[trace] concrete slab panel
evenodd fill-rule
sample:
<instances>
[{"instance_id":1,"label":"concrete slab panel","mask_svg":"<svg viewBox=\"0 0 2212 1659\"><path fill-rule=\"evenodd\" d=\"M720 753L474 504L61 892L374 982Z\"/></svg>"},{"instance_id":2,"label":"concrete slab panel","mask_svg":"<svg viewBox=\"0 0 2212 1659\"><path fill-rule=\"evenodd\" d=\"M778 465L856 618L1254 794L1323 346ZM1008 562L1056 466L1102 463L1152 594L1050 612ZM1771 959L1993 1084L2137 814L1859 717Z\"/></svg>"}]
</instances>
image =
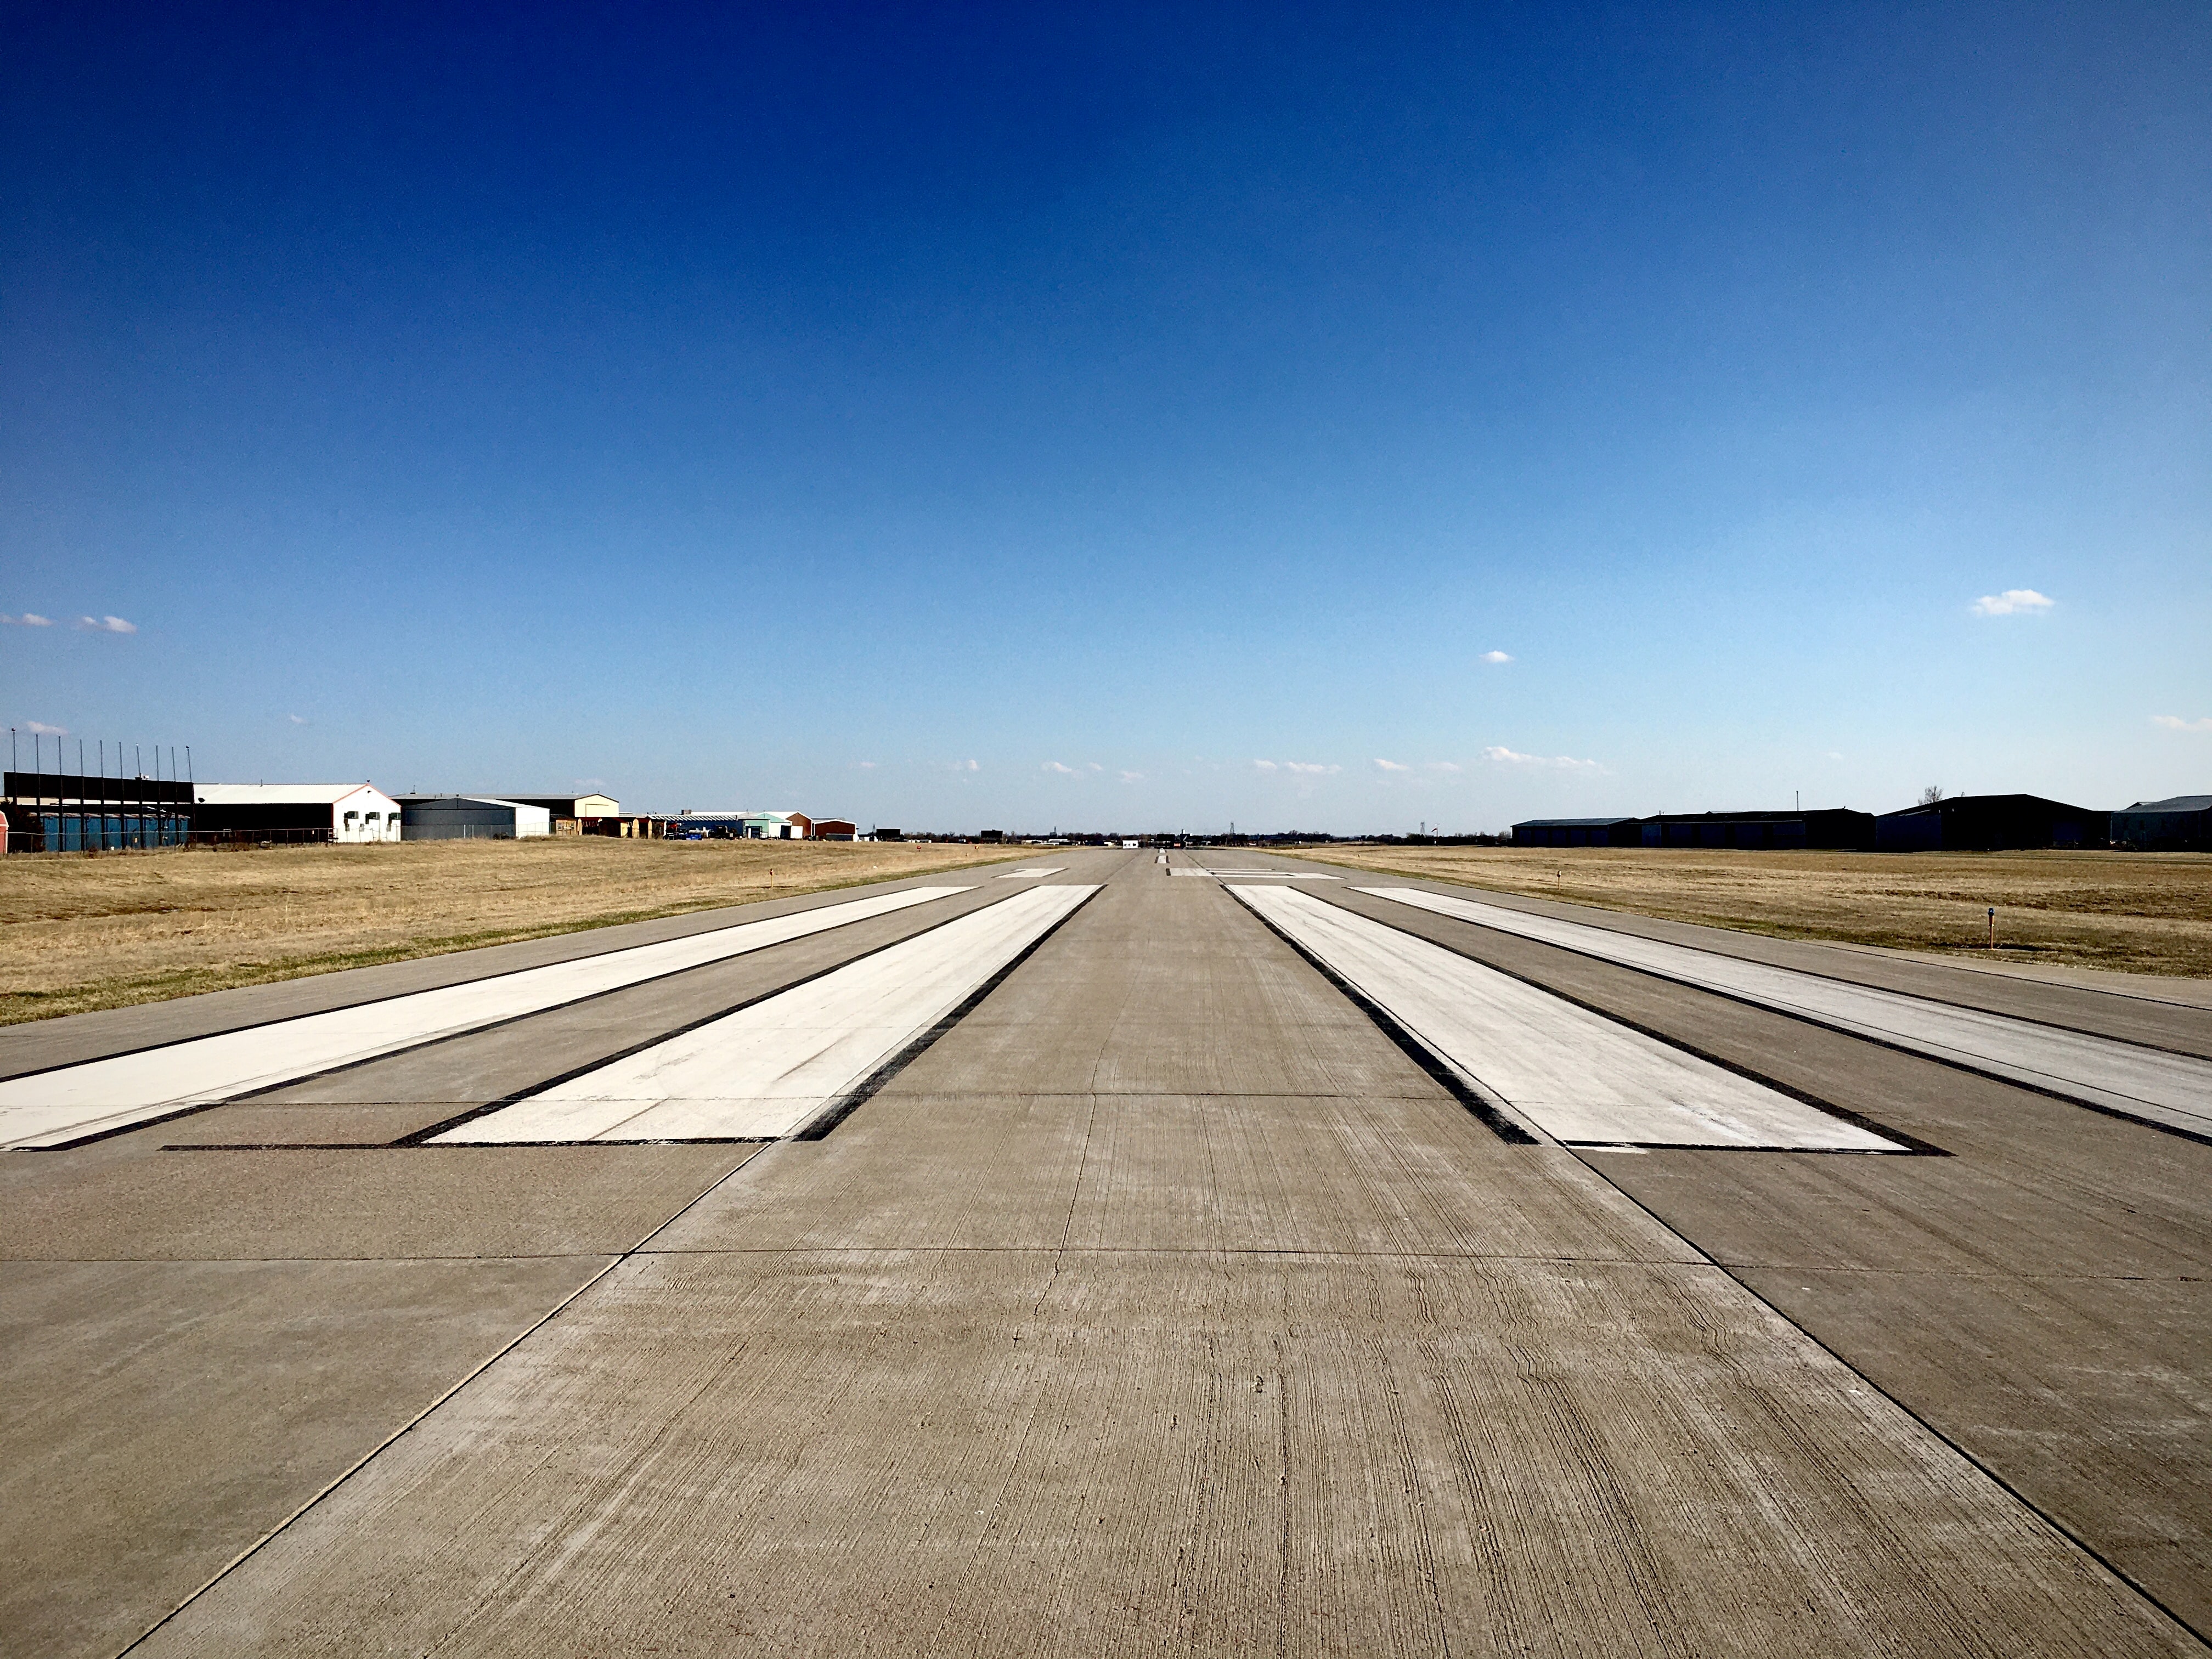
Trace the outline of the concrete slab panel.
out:
<instances>
[{"instance_id":1,"label":"concrete slab panel","mask_svg":"<svg viewBox=\"0 0 2212 1659\"><path fill-rule=\"evenodd\" d=\"M792 1654L1052 1653L2172 1654L2196 1644L1862 1381L1711 1267L1423 1259L833 1252L634 1259L154 1637L148 1654L416 1651L580 1656L636 1649Z\"/></svg>"},{"instance_id":2,"label":"concrete slab panel","mask_svg":"<svg viewBox=\"0 0 2212 1659\"><path fill-rule=\"evenodd\" d=\"M825 1142L771 1148L654 1239L656 1250L747 1250L860 1247L894 1249L1376 1252L1658 1261L1696 1260L1695 1254L1568 1153L1505 1146L1440 1091L1424 1101L1308 1097L932 1096L896 1085L872 1098Z\"/></svg>"},{"instance_id":3,"label":"concrete slab panel","mask_svg":"<svg viewBox=\"0 0 2212 1659\"><path fill-rule=\"evenodd\" d=\"M2035 1169L2031 1156L1999 1163L1975 1154L1938 1159L1826 1162L1747 1158L1728 1163L1692 1154L1660 1153L1627 1160L1593 1153L1592 1163L1723 1265L1863 1271L1881 1274L2131 1279L2212 1278L2212 1216L2150 1200L2124 1164Z\"/></svg>"},{"instance_id":4,"label":"concrete slab panel","mask_svg":"<svg viewBox=\"0 0 2212 1659\"><path fill-rule=\"evenodd\" d=\"M2212 1629L2212 1534L2205 1513L2212 1453L2212 1284L2200 1278L2136 1280L1915 1273L1905 1285L1868 1273L1740 1267L1737 1275L1811 1334L1851 1357L1853 1366L1957 1443L1974 1449L2038 1508L2067 1519L2099 1552L2198 1630ZM1900 1291L1923 1310L1915 1320L1897 1317Z\"/></svg>"},{"instance_id":5,"label":"concrete slab panel","mask_svg":"<svg viewBox=\"0 0 2212 1659\"><path fill-rule=\"evenodd\" d=\"M597 1273L605 1261L570 1257L516 1262L12 1263L0 1269L0 1646L15 1658L113 1654Z\"/></svg>"},{"instance_id":6,"label":"concrete slab panel","mask_svg":"<svg viewBox=\"0 0 2212 1659\"><path fill-rule=\"evenodd\" d=\"M413 1103L380 1104L264 1103L258 1100L215 1109L141 1132L149 1142L161 1148L216 1146L387 1146L449 1116L464 1107L455 1103Z\"/></svg>"},{"instance_id":7,"label":"concrete slab panel","mask_svg":"<svg viewBox=\"0 0 2212 1659\"><path fill-rule=\"evenodd\" d=\"M159 1152L86 1161L72 1170L49 1165L40 1180L15 1187L0 1214L0 1259L322 1260L616 1254L631 1248L758 1149L745 1146Z\"/></svg>"}]
</instances>

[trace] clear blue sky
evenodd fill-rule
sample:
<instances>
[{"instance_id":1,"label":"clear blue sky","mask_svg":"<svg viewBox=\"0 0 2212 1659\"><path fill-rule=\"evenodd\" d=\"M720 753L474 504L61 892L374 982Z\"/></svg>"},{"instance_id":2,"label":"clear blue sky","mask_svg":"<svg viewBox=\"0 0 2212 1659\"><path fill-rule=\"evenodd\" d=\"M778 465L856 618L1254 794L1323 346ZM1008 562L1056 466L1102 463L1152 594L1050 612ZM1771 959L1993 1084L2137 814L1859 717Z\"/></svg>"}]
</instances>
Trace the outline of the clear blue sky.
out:
<instances>
[{"instance_id":1,"label":"clear blue sky","mask_svg":"<svg viewBox=\"0 0 2212 1659\"><path fill-rule=\"evenodd\" d=\"M2212 10L2202 4L1685 7L1224 5L11 7L0 75L0 700L9 725L192 748L202 779L372 779L390 789L609 787L632 807L786 806L911 827L1493 828L1527 814L1905 803L1923 786L2039 792L2096 806L2212 787Z\"/></svg>"}]
</instances>

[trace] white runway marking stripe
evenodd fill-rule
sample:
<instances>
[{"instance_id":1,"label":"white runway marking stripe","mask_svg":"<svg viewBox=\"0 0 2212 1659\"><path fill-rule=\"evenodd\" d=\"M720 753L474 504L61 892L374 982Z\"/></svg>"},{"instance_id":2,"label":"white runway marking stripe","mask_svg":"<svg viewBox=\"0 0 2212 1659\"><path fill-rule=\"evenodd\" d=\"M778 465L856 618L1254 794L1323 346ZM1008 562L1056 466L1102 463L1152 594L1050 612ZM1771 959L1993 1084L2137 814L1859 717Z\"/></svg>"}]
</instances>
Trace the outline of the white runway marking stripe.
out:
<instances>
[{"instance_id":1,"label":"white runway marking stripe","mask_svg":"<svg viewBox=\"0 0 2212 1659\"><path fill-rule=\"evenodd\" d=\"M1241 900L1380 1007L1475 1088L1563 1144L1660 1146L1887 1152L1907 1150L1895 1142L1407 933L1286 887L1233 889Z\"/></svg>"},{"instance_id":2,"label":"white runway marking stripe","mask_svg":"<svg viewBox=\"0 0 2212 1659\"><path fill-rule=\"evenodd\" d=\"M1096 891L1095 886L1065 884L1032 888L805 983L429 1138L432 1145L781 1138L802 1128L954 1010Z\"/></svg>"},{"instance_id":3,"label":"white runway marking stripe","mask_svg":"<svg viewBox=\"0 0 2212 1659\"><path fill-rule=\"evenodd\" d=\"M364 1004L63 1067L0 1082L0 1149L33 1149L58 1146L203 1104L210 1104L670 974L974 890L968 886L923 886Z\"/></svg>"},{"instance_id":4,"label":"white runway marking stripe","mask_svg":"<svg viewBox=\"0 0 2212 1659\"><path fill-rule=\"evenodd\" d=\"M1814 1020L1826 1025L2200 1135L2212 1135L2212 1061L1899 993L1874 988L1635 935L1407 888L1359 888L1355 890L1568 949Z\"/></svg>"},{"instance_id":5,"label":"white runway marking stripe","mask_svg":"<svg viewBox=\"0 0 2212 1659\"><path fill-rule=\"evenodd\" d=\"M1000 873L998 878L1006 879L1041 878L1060 872L1066 866L1046 866L1042 867L1020 867L1012 871Z\"/></svg>"},{"instance_id":6,"label":"white runway marking stripe","mask_svg":"<svg viewBox=\"0 0 2212 1659\"><path fill-rule=\"evenodd\" d=\"M1220 879L1245 879L1262 878L1277 878L1292 880L1319 881L1335 881L1344 879L1340 877L1319 873L1265 869L1231 869L1220 870L1195 866L1176 866L1170 873L1179 876L1202 877Z\"/></svg>"}]
</instances>

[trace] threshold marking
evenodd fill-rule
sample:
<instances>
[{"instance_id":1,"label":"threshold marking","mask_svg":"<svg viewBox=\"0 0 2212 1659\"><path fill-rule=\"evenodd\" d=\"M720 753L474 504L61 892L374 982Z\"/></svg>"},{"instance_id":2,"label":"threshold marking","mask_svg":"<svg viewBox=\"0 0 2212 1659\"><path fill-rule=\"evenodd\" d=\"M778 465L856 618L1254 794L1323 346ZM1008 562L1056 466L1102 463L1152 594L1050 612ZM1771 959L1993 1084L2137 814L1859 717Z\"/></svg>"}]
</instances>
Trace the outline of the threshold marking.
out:
<instances>
[{"instance_id":1,"label":"threshold marking","mask_svg":"<svg viewBox=\"0 0 2212 1659\"><path fill-rule=\"evenodd\" d=\"M1287 887L1232 889L1249 908L1376 1006L1466 1082L1473 1091L1562 1145L1577 1147L1714 1148L1870 1153L1908 1153L1907 1146L1405 932Z\"/></svg>"},{"instance_id":2,"label":"threshold marking","mask_svg":"<svg viewBox=\"0 0 2212 1659\"><path fill-rule=\"evenodd\" d=\"M420 1138L425 1146L664 1142L680 1140L778 1139L799 1134L848 1110L942 1030L947 1017L963 1010L1099 889L1063 884L1032 888L744 1007Z\"/></svg>"},{"instance_id":3,"label":"threshold marking","mask_svg":"<svg viewBox=\"0 0 2212 1659\"><path fill-rule=\"evenodd\" d=\"M2212 1060L1728 956L1717 952L1408 888L1360 888L1352 890L1578 952L1720 994L2201 1139L2212 1139Z\"/></svg>"},{"instance_id":4,"label":"threshold marking","mask_svg":"<svg viewBox=\"0 0 2212 1659\"><path fill-rule=\"evenodd\" d=\"M0 1150L58 1149L307 1078L975 889L965 885L918 887L529 969L26 1074L0 1082Z\"/></svg>"},{"instance_id":5,"label":"threshold marking","mask_svg":"<svg viewBox=\"0 0 2212 1659\"><path fill-rule=\"evenodd\" d=\"M1170 872L1173 875L1202 877L1220 879L1246 879L1265 878L1310 881L1340 881L1342 877L1318 873L1267 869L1216 869L1197 866L1173 866Z\"/></svg>"},{"instance_id":6,"label":"threshold marking","mask_svg":"<svg viewBox=\"0 0 2212 1659\"><path fill-rule=\"evenodd\" d=\"M1000 873L997 878L1003 879L1033 878L1044 877L1060 872L1066 866L1045 866L1042 867L1023 867Z\"/></svg>"}]
</instances>

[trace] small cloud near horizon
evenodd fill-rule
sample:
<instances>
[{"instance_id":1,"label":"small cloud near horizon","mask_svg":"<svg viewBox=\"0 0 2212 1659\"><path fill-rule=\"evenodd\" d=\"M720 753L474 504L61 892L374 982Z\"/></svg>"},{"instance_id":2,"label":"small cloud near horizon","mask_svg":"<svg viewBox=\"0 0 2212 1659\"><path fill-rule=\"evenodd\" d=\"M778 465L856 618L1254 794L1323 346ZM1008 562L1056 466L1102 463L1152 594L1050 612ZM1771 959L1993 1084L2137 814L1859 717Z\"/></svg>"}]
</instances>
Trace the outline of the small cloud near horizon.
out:
<instances>
[{"instance_id":1,"label":"small cloud near horizon","mask_svg":"<svg viewBox=\"0 0 2212 1659\"><path fill-rule=\"evenodd\" d=\"M1066 765L1055 760L1044 763L1042 770L1062 775L1078 775L1078 769Z\"/></svg>"},{"instance_id":2,"label":"small cloud near horizon","mask_svg":"<svg viewBox=\"0 0 2212 1659\"><path fill-rule=\"evenodd\" d=\"M1989 617L2041 613L2055 607L2056 600L2031 589L2017 589L1978 598L1971 608L1973 614Z\"/></svg>"},{"instance_id":3,"label":"small cloud near horizon","mask_svg":"<svg viewBox=\"0 0 2212 1659\"><path fill-rule=\"evenodd\" d=\"M1377 757L1372 762L1376 768L1385 772L1395 773L1408 772L1412 769L1409 765L1395 762L1384 758Z\"/></svg>"},{"instance_id":4,"label":"small cloud near horizon","mask_svg":"<svg viewBox=\"0 0 2212 1659\"><path fill-rule=\"evenodd\" d=\"M1128 783L1143 781L1145 775L1140 772L1131 770L1122 770L1118 774L1121 782Z\"/></svg>"},{"instance_id":5,"label":"small cloud near horizon","mask_svg":"<svg viewBox=\"0 0 2212 1659\"><path fill-rule=\"evenodd\" d=\"M0 624L33 627L50 627L53 625L52 619L35 613L26 612L20 616L0 614Z\"/></svg>"},{"instance_id":6,"label":"small cloud near horizon","mask_svg":"<svg viewBox=\"0 0 2212 1659\"><path fill-rule=\"evenodd\" d=\"M138 631L137 625L118 617L108 615L99 617L85 616L78 617L76 626L81 630L99 631L123 635L133 635Z\"/></svg>"},{"instance_id":7,"label":"small cloud near horizon","mask_svg":"<svg viewBox=\"0 0 2212 1659\"><path fill-rule=\"evenodd\" d=\"M1485 758L1495 763L1553 768L1565 769L1599 769L1599 763L1594 760L1582 759L1565 756L1547 757L1522 753L1500 745L1492 745L1484 749Z\"/></svg>"},{"instance_id":8,"label":"small cloud near horizon","mask_svg":"<svg viewBox=\"0 0 2212 1659\"><path fill-rule=\"evenodd\" d=\"M290 724L304 726L312 723L309 719L299 715L295 714L289 714L287 718Z\"/></svg>"},{"instance_id":9,"label":"small cloud near horizon","mask_svg":"<svg viewBox=\"0 0 2212 1659\"><path fill-rule=\"evenodd\" d=\"M1492 649L1483 653L1480 659L1483 663L1493 665L1502 665L1516 660L1514 657L1503 650Z\"/></svg>"},{"instance_id":10,"label":"small cloud near horizon","mask_svg":"<svg viewBox=\"0 0 2212 1659\"><path fill-rule=\"evenodd\" d=\"M1458 773L1463 769L1457 763L1446 761L1437 761L1425 763L1425 769L1428 770L1448 773Z\"/></svg>"},{"instance_id":11,"label":"small cloud near horizon","mask_svg":"<svg viewBox=\"0 0 2212 1659\"><path fill-rule=\"evenodd\" d=\"M42 736L69 736L69 728L46 724L34 720L26 722L24 729L32 734Z\"/></svg>"},{"instance_id":12,"label":"small cloud near horizon","mask_svg":"<svg viewBox=\"0 0 2212 1659\"><path fill-rule=\"evenodd\" d=\"M2212 732L2212 716L2206 716L2192 720L2169 714L2152 716L2152 723L2163 728L2174 731Z\"/></svg>"}]
</instances>

